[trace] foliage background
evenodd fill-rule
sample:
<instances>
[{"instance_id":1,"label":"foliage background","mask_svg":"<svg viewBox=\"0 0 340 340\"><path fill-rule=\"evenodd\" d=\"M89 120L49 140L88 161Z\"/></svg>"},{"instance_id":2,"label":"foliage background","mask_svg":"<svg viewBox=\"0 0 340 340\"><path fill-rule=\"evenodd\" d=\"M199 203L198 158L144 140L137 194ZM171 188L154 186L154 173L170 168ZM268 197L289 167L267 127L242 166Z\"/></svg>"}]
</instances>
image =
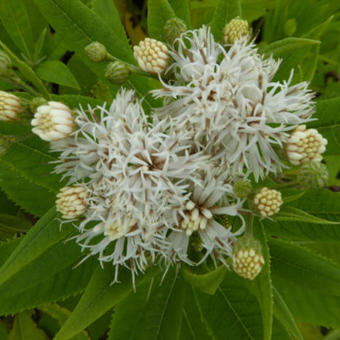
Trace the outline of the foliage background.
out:
<instances>
[{"instance_id":1,"label":"foliage background","mask_svg":"<svg viewBox=\"0 0 340 340\"><path fill-rule=\"evenodd\" d=\"M247 282L222 268L192 272L184 268L171 270L161 286L159 273L153 269L137 282L137 293L133 293L129 273L121 273L121 285L111 286L112 268L100 269L96 259L90 259L75 268L83 256L75 243L63 242L73 234L73 226L66 225L60 230L54 207L55 195L63 184L56 175L50 175L54 158L48 151L48 145L32 135L28 123L1 123L0 194L0 339L48 339L58 333L56 339L225 339L227 334L230 339L316 339L340 339L340 227L324 220L339 221L340 207L339 151L340 99L340 3L333 0L242 0L242 17L252 23L253 31L263 52L284 60L276 78L287 79L291 68L295 68L294 81L310 80L312 89L317 93L317 121L312 123L329 141L325 160L330 172L328 187L321 190L310 190L300 197L299 191L292 189L282 191L286 202L317 217L302 216L289 209L283 209L276 222L256 222L255 227L258 238L262 241L267 265L257 281ZM91 63L85 56L84 47L92 41L101 41L114 56L135 64L129 44L136 44L148 35L163 40L162 26L169 17L176 15L184 20L190 29L211 22L216 38L220 37L226 18L232 19L237 1L217 0L159 0L139 1L107 0L0 0L0 45L12 58L18 75L30 86L31 91L22 92L19 86L0 78L0 90L11 90L24 99L32 99L32 93L47 98L63 101L71 107L110 101L118 89L104 78L105 65ZM133 87L140 96L158 85L158 81L133 75L124 86ZM148 95L144 103L146 108L160 104Z\"/></svg>"}]
</instances>

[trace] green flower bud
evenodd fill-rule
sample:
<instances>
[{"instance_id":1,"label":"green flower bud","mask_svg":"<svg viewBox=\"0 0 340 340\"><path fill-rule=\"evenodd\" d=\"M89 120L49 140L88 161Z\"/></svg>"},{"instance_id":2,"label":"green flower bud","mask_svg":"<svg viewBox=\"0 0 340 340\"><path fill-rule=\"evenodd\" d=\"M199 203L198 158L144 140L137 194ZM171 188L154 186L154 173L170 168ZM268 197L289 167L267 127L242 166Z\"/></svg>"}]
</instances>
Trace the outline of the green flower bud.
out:
<instances>
[{"instance_id":1,"label":"green flower bud","mask_svg":"<svg viewBox=\"0 0 340 340\"><path fill-rule=\"evenodd\" d=\"M309 161L309 162L303 164L299 169L297 175L297 181L301 187L304 189L321 188L326 186L328 181L328 170L326 165L320 162Z\"/></svg>"},{"instance_id":2,"label":"green flower bud","mask_svg":"<svg viewBox=\"0 0 340 340\"><path fill-rule=\"evenodd\" d=\"M236 273L242 277L247 279L252 280L260 273L264 264L264 259L262 253L261 246L260 242L252 237L244 236L238 239L233 248L233 257L232 255L233 268Z\"/></svg>"},{"instance_id":3,"label":"green flower bud","mask_svg":"<svg viewBox=\"0 0 340 340\"><path fill-rule=\"evenodd\" d=\"M251 193L253 188L252 187L251 181L247 179L239 179L234 183L233 188L234 193L240 198L245 198Z\"/></svg>"},{"instance_id":4,"label":"green flower bud","mask_svg":"<svg viewBox=\"0 0 340 340\"><path fill-rule=\"evenodd\" d=\"M7 76L10 72L12 67L12 63L10 58L9 57L6 53L0 50L0 76Z\"/></svg>"},{"instance_id":5,"label":"green flower bud","mask_svg":"<svg viewBox=\"0 0 340 340\"><path fill-rule=\"evenodd\" d=\"M184 32L187 31L187 27L184 21L176 17L174 17L169 19L166 23L164 27L164 34L165 40L171 44L174 44L175 40Z\"/></svg>"},{"instance_id":6,"label":"green flower bud","mask_svg":"<svg viewBox=\"0 0 340 340\"><path fill-rule=\"evenodd\" d=\"M108 64L107 69L106 67L105 77L113 83L119 85L124 83L128 78L131 72L131 71L129 67L126 63L118 61L116 61Z\"/></svg>"},{"instance_id":7,"label":"green flower bud","mask_svg":"<svg viewBox=\"0 0 340 340\"><path fill-rule=\"evenodd\" d=\"M105 46L102 44L98 42L92 42L92 43L85 47L85 51L89 59L94 62L99 62L103 61L107 59L108 53Z\"/></svg>"},{"instance_id":8,"label":"green flower bud","mask_svg":"<svg viewBox=\"0 0 340 340\"><path fill-rule=\"evenodd\" d=\"M29 108L32 113L36 112L37 108L42 105L47 104L48 101L45 98L41 97L34 97L29 104Z\"/></svg>"},{"instance_id":9,"label":"green flower bud","mask_svg":"<svg viewBox=\"0 0 340 340\"><path fill-rule=\"evenodd\" d=\"M250 30L248 22L239 18L234 18L236 19L232 19L228 24L227 23L224 29L224 41L226 44L229 43L233 44L234 43L242 37L245 36L250 36Z\"/></svg>"}]
</instances>

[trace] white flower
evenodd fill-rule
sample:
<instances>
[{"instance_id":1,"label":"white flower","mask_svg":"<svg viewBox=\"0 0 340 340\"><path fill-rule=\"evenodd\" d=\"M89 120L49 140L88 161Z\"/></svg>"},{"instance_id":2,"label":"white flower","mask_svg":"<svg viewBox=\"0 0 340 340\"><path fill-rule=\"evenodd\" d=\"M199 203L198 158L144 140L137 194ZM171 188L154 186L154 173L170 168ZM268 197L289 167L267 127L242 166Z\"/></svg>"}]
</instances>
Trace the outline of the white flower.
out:
<instances>
[{"instance_id":1,"label":"white flower","mask_svg":"<svg viewBox=\"0 0 340 340\"><path fill-rule=\"evenodd\" d=\"M294 165L299 165L310 161L319 162L323 159L321 155L326 149L327 141L316 129L306 129L306 125L301 125L296 128L291 134L287 142L287 155L290 162Z\"/></svg>"},{"instance_id":2,"label":"white flower","mask_svg":"<svg viewBox=\"0 0 340 340\"><path fill-rule=\"evenodd\" d=\"M122 90L109 108L103 107L79 111L76 120L78 128L68 139L50 144L53 151L62 152L55 172L64 173L64 177L69 177L69 183L85 182L90 192L85 218L78 228L81 234L77 239L93 254L98 254L101 262L110 261L115 265L129 265L133 271L143 270L146 263L146 253L153 257L155 253L162 253L165 248L163 244L167 228L178 222L178 213L189 195L188 190L189 185L195 182L198 170L209 167L208 158L199 154L190 155L186 132L181 133L175 130L170 120L154 121L153 126L148 120L133 91ZM93 223L98 225L93 228Z\"/></svg>"},{"instance_id":3,"label":"white flower","mask_svg":"<svg viewBox=\"0 0 340 340\"><path fill-rule=\"evenodd\" d=\"M20 113L23 109L21 105L21 99L18 97L10 93L4 91L0 91L0 120L8 121L17 119L18 117L18 113Z\"/></svg>"},{"instance_id":4,"label":"white flower","mask_svg":"<svg viewBox=\"0 0 340 340\"><path fill-rule=\"evenodd\" d=\"M73 219L78 217L83 214L86 210L87 204L86 200L88 195L88 190L86 186L80 185L75 186L71 186L63 187L57 195L56 205L57 209L62 215L63 219Z\"/></svg>"},{"instance_id":5,"label":"white flower","mask_svg":"<svg viewBox=\"0 0 340 340\"><path fill-rule=\"evenodd\" d=\"M175 82L171 84L163 83L164 88L153 92L155 96L165 98L166 106L156 111L163 116L172 116L180 128L191 132L195 149L204 150L217 160L230 163L234 174L254 174L256 180L270 172L277 173L283 166L276 152L276 148L281 148L288 137L287 131L294 129L297 125L309 120L313 110L312 95L307 88L307 82L291 86L291 78L285 83L271 81L280 65L271 58L265 59L257 51L254 45L245 39L238 40L226 50L214 40L208 28L204 27L182 35L178 42L178 49L169 53L175 61L167 71L174 70Z\"/></svg>"},{"instance_id":6,"label":"white flower","mask_svg":"<svg viewBox=\"0 0 340 340\"><path fill-rule=\"evenodd\" d=\"M209 255L227 265L223 256L231 257L232 253L232 244L238 235L242 234L244 230L244 220L239 211L242 206L242 201L233 194L232 187L228 182L226 172L219 174L219 170L211 171L203 174L201 183L193 184L191 196L187 201L184 210L179 212L180 216L178 225L173 228L173 230L166 240L169 244L169 248L166 260L171 261L178 259L193 264L188 255L188 249L191 238L195 236L194 232L197 232L203 249L205 254L199 263L203 262ZM223 225L215 220L214 215L220 215L225 219L229 216L238 217L241 223L239 229L234 231L230 225Z\"/></svg>"},{"instance_id":7,"label":"white flower","mask_svg":"<svg viewBox=\"0 0 340 340\"><path fill-rule=\"evenodd\" d=\"M33 127L32 132L39 136L42 139L46 141L54 141L62 139L70 135L74 130L74 120L72 112L65 104L59 102L51 101L46 104L42 105L38 107L33 120L32 118L31 124Z\"/></svg>"},{"instance_id":8,"label":"white flower","mask_svg":"<svg viewBox=\"0 0 340 340\"><path fill-rule=\"evenodd\" d=\"M154 39L147 38L140 42L138 46L134 46L134 55L137 61L139 66L143 71L151 73L156 74L163 72L166 67L168 60L168 49L165 44L161 42Z\"/></svg>"}]
</instances>

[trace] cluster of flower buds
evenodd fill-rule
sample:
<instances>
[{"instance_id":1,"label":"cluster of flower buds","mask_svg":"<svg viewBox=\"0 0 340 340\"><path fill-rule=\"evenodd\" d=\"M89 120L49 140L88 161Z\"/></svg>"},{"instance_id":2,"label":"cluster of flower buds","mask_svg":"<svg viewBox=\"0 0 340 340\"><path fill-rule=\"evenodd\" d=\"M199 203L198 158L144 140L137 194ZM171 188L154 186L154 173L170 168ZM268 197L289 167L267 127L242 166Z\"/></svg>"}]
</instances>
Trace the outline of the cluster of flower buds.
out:
<instances>
[{"instance_id":1,"label":"cluster of flower buds","mask_svg":"<svg viewBox=\"0 0 340 340\"><path fill-rule=\"evenodd\" d=\"M311 161L302 164L298 170L296 180L299 186L304 189L321 188L326 186L328 181L328 172L327 167L324 163Z\"/></svg>"},{"instance_id":2,"label":"cluster of flower buds","mask_svg":"<svg viewBox=\"0 0 340 340\"><path fill-rule=\"evenodd\" d=\"M243 178L245 179L240 179L236 181L235 182L233 186L233 190L236 196L240 198L246 198L252 191L253 190L251 182L249 179Z\"/></svg>"},{"instance_id":3,"label":"cluster of flower buds","mask_svg":"<svg viewBox=\"0 0 340 340\"><path fill-rule=\"evenodd\" d=\"M287 145L287 155L290 162L294 165L299 165L309 161L320 162L322 158L321 154L326 150L327 140L320 135L316 129L307 129L305 125L300 125L293 131L288 140Z\"/></svg>"},{"instance_id":4,"label":"cluster of flower buds","mask_svg":"<svg viewBox=\"0 0 340 340\"><path fill-rule=\"evenodd\" d=\"M56 206L57 210L61 213L64 219L72 219L76 218L80 216L85 212L87 207L86 200L88 194L85 186L78 185L76 186L69 186L63 187L57 195Z\"/></svg>"},{"instance_id":5,"label":"cluster of flower buds","mask_svg":"<svg viewBox=\"0 0 340 340\"><path fill-rule=\"evenodd\" d=\"M134 46L134 55L137 61L140 68L144 71L153 74L158 74L164 71L167 65L168 61L168 49L165 44L152 38L147 38L140 42L138 46Z\"/></svg>"},{"instance_id":6,"label":"cluster of flower buds","mask_svg":"<svg viewBox=\"0 0 340 340\"><path fill-rule=\"evenodd\" d=\"M164 34L165 40L171 44L174 44L177 38L179 38L181 34L187 31L187 27L184 21L176 17L174 17L169 19L166 23L164 27Z\"/></svg>"},{"instance_id":7,"label":"cluster of flower buds","mask_svg":"<svg viewBox=\"0 0 340 340\"><path fill-rule=\"evenodd\" d=\"M224 31L224 43L228 44L229 43L233 44L234 43L242 37L251 35L250 34L250 30L248 22L239 18L234 18L225 26Z\"/></svg>"},{"instance_id":8,"label":"cluster of flower buds","mask_svg":"<svg viewBox=\"0 0 340 340\"><path fill-rule=\"evenodd\" d=\"M0 120L10 121L11 120L16 120L18 117L18 115L23 109L21 105L21 99L18 97L10 93L4 91L0 91Z\"/></svg>"},{"instance_id":9,"label":"cluster of flower buds","mask_svg":"<svg viewBox=\"0 0 340 340\"><path fill-rule=\"evenodd\" d=\"M108 53L105 46L102 44L96 41L90 44L85 48L85 52L90 60L97 63L103 61L107 59L108 55Z\"/></svg>"},{"instance_id":10,"label":"cluster of flower buds","mask_svg":"<svg viewBox=\"0 0 340 340\"><path fill-rule=\"evenodd\" d=\"M264 264L264 259L262 255L261 246L260 242L253 238L248 236L245 236L239 239L238 239L234 246L233 250L233 254L232 258L233 268L236 273L242 277L247 279L252 280L260 273Z\"/></svg>"},{"instance_id":11,"label":"cluster of flower buds","mask_svg":"<svg viewBox=\"0 0 340 340\"><path fill-rule=\"evenodd\" d=\"M108 80L115 84L120 85L127 81L128 78L131 72L131 70L129 67L129 65L123 62L119 61L115 61L110 63L109 63L106 69L105 76Z\"/></svg>"},{"instance_id":12,"label":"cluster of flower buds","mask_svg":"<svg viewBox=\"0 0 340 340\"><path fill-rule=\"evenodd\" d=\"M270 189L266 187L264 187L255 195L254 202L256 207L259 212L262 216L267 217L271 216L279 212L281 206L283 202L282 200L282 196L280 192L274 189Z\"/></svg>"},{"instance_id":13,"label":"cluster of flower buds","mask_svg":"<svg viewBox=\"0 0 340 340\"><path fill-rule=\"evenodd\" d=\"M38 135L42 139L46 141L54 141L62 139L70 135L74 131L75 125L72 111L64 104L59 102L51 101L46 104L39 106L37 110L31 123L33 127L32 132Z\"/></svg>"}]
</instances>

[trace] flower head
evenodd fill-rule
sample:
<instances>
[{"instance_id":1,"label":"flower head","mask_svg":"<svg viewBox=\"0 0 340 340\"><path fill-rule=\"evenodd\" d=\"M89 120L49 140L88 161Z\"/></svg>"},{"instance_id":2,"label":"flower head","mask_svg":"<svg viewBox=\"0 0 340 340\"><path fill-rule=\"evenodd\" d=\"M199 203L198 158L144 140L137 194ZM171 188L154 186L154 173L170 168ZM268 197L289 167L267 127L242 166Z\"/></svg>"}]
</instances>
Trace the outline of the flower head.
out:
<instances>
[{"instance_id":1,"label":"flower head","mask_svg":"<svg viewBox=\"0 0 340 340\"><path fill-rule=\"evenodd\" d=\"M14 120L18 118L18 113L20 113L23 109L21 105L21 99L18 97L10 93L4 91L0 91L0 120L11 121L9 120Z\"/></svg>"},{"instance_id":2,"label":"flower head","mask_svg":"<svg viewBox=\"0 0 340 340\"><path fill-rule=\"evenodd\" d=\"M313 110L312 95L307 88L307 83L302 83L291 86L289 81L281 83L271 81L280 64L271 58L266 59L258 53L253 43L248 43L246 39L237 40L227 51L219 44L215 42L208 28L204 28L185 33L178 41L177 49L169 52L174 61L167 71L174 70L175 82L171 84L163 82L164 89L154 91L154 95L165 99L166 106L156 111L163 116L172 116L180 127L191 132L194 146L198 150L204 150L213 156L215 160L229 163L234 174L248 174L253 173L256 179L270 172L276 173L284 166L277 154L276 149L281 148L288 137L287 131L294 129L297 125L309 120Z\"/></svg>"},{"instance_id":3,"label":"flower head","mask_svg":"<svg viewBox=\"0 0 340 340\"><path fill-rule=\"evenodd\" d=\"M266 217L271 216L279 212L280 208L280 207L283 203L282 198L282 196L280 192L274 189L270 189L266 187L264 187L255 195L254 202L258 211L259 211L261 215Z\"/></svg>"},{"instance_id":4,"label":"flower head","mask_svg":"<svg viewBox=\"0 0 340 340\"><path fill-rule=\"evenodd\" d=\"M247 21L239 18L234 18L227 24L226 25L223 32L224 34L224 41L226 44L229 43L233 44L237 40L245 36L249 36L250 32L249 25Z\"/></svg>"},{"instance_id":5,"label":"flower head","mask_svg":"<svg viewBox=\"0 0 340 340\"><path fill-rule=\"evenodd\" d=\"M51 101L46 104L42 105L38 107L33 120L32 118L31 124L33 127L32 132L39 136L42 139L46 141L54 141L62 139L68 136L73 132L74 128L74 120L72 112L65 104L59 102Z\"/></svg>"}]
</instances>

